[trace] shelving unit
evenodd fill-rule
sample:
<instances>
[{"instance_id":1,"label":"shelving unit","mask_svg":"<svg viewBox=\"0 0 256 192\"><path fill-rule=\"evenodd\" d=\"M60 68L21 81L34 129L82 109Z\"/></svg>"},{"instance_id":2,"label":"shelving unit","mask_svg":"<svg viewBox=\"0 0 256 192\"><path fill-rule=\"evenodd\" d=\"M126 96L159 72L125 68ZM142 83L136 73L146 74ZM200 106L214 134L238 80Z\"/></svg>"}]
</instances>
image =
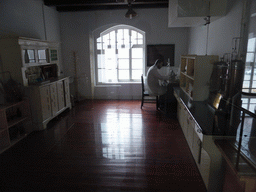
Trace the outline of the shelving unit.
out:
<instances>
[{"instance_id":1,"label":"shelving unit","mask_svg":"<svg viewBox=\"0 0 256 192\"><path fill-rule=\"evenodd\" d=\"M69 82L69 77L61 76L60 70L61 66L60 63L61 59L60 42L54 42L22 37L11 36L9 37L4 37L0 39L0 46L1 70L10 72L14 80L24 86L23 89L24 94L29 100L31 107L31 114L33 126L33 131L42 130L47 127L47 123L68 108L71 108ZM22 117L21 121L26 121ZM8 145L8 141L6 143L2 145ZM6 129L8 125L3 128ZM17 122L11 122L15 124ZM18 118L17 123L19 124Z\"/></svg>"},{"instance_id":2,"label":"shelving unit","mask_svg":"<svg viewBox=\"0 0 256 192\"><path fill-rule=\"evenodd\" d=\"M0 53L2 69L1 70L5 71L9 71L12 75L14 80L18 82L24 86L28 86L35 83L39 81L46 81L52 78L57 78L60 74L60 42L53 42L36 39L21 37L9 37L1 38L0 41Z\"/></svg>"},{"instance_id":3,"label":"shelving unit","mask_svg":"<svg viewBox=\"0 0 256 192\"><path fill-rule=\"evenodd\" d=\"M213 64L219 60L219 57L214 55L208 55L204 56L198 55L187 55L185 56L181 56L180 75L180 86L181 88L192 100L197 101L202 101L208 98L209 92L209 82L213 67Z\"/></svg>"},{"instance_id":4,"label":"shelving unit","mask_svg":"<svg viewBox=\"0 0 256 192\"><path fill-rule=\"evenodd\" d=\"M42 130L47 128L47 126L48 122L57 116L64 111L69 108L70 109L72 108L70 100L69 79L69 77L64 77L62 78L60 77L54 81L44 84L30 86L25 88L25 94L29 99L30 103L32 107L31 107L33 123L34 130Z\"/></svg>"},{"instance_id":5,"label":"shelving unit","mask_svg":"<svg viewBox=\"0 0 256 192\"><path fill-rule=\"evenodd\" d=\"M0 105L0 153L1 153L22 139L27 136L27 135L31 130L31 115L30 110L29 103L28 99L25 99L19 102L11 103L4 105Z\"/></svg>"}]
</instances>

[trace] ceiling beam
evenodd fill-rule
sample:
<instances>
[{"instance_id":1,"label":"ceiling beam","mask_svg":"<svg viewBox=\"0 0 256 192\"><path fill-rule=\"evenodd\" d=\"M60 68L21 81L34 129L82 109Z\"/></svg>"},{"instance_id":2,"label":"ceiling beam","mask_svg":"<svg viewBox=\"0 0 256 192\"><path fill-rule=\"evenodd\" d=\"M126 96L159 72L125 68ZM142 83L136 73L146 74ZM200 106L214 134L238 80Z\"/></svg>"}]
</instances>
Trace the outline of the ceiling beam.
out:
<instances>
[{"instance_id":1,"label":"ceiling beam","mask_svg":"<svg viewBox=\"0 0 256 192\"><path fill-rule=\"evenodd\" d=\"M108 10L127 9L128 7L127 0L93 0L70 0L72 1L64 0L61 1L57 0L44 0L45 5L49 6L53 6L57 8L55 9L60 12L79 11L83 11L104 10ZM132 3L132 7L133 9L154 8L164 8L168 7L168 0L158 0L160 1L152 0L137 0L133 2Z\"/></svg>"}]
</instances>

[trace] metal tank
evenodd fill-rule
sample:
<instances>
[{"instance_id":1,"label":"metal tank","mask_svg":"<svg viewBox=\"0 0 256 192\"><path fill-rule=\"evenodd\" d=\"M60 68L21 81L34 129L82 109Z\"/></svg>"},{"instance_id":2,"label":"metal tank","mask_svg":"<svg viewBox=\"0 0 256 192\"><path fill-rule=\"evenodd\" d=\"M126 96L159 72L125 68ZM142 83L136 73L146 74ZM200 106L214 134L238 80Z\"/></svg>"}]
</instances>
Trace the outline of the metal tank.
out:
<instances>
[{"instance_id":1,"label":"metal tank","mask_svg":"<svg viewBox=\"0 0 256 192\"><path fill-rule=\"evenodd\" d=\"M210 80L210 92L221 93L221 94L225 93L226 89L227 79L228 81L228 66L227 61L226 63L222 57L221 61L214 63L213 69Z\"/></svg>"},{"instance_id":2,"label":"metal tank","mask_svg":"<svg viewBox=\"0 0 256 192\"><path fill-rule=\"evenodd\" d=\"M230 75L229 84L228 93L227 93L229 98L231 98L235 95L242 90L244 75L245 65L243 61L238 59L236 59L231 61L230 70Z\"/></svg>"}]
</instances>

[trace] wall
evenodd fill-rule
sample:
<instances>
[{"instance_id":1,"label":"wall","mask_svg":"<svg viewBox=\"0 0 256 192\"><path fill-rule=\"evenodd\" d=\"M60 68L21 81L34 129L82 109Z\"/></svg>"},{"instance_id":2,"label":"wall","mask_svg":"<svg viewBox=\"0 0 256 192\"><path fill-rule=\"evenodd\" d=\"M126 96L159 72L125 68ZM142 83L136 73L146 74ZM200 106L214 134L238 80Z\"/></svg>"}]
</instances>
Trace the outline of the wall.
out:
<instances>
[{"instance_id":1,"label":"wall","mask_svg":"<svg viewBox=\"0 0 256 192\"><path fill-rule=\"evenodd\" d=\"M224 53L231 53L233 45L231 40L235 37L239 37L240 33L242 13L242 9L243 5L242 0L236 0L229 4L228 11L227 15L209 24L209 33L207 55L216 55L223 56ZM206 47L207 27L205 26L200 26L196 27L190 28L189 44L189 51L188 49L189 54L193 54L204 55L206 54Z\"/></svg>"},{"instance_id":2,"label":"wall","mask_svg":"<svg viewBox=\"0 0 256 192\"><path fill-rule=\"evenodd\" d=\"M42 40L55 41L60 41L59 17L59 13L53 8L45 6L44 5L42 0L0 0L0 37L12 35L10 36L18 36L38 39ZM60 70L62 70L62 66L60 64Z\"/></svg>"},{"instance_id":3,"label":"wall","mask_svg":"<svg viewBox=\"0 0 256 192\"><path fill-rule=\"evenodd\" d=\"M131 20L124 17L126 10L100 11L80 12L58 13L54 8L50 7L44 6L42 0L0 0L0 36L8 34L53 41L62 41L63 72L67 75L73 75L73 64L74 62L73 53L76 52L80 80L79 81L79 92L82 98L90 98L92 94L91 86L90 63L89 38L93 31L102 27L117 24L125 24L134 26L146 32L146 44L152 44L175 43L176 47L175 61L175 65L179 66L179 58L181 54L205 54L206 46L206 27L202 26L191 28L168 28L168 12L167 8L157 9L146 9L134 10L138 13L137 17ZM209 41L208 54L216 54L221 56L225 53L230 53L232 48L232 38L240 36L240 31L242 8L242 0L237 0L232 3L227 16L213 22L209 25ZM140 84L132 85L128 84L117 87L96 87L94 90L95 98L140 98Z\"/></svg>"},{"instance_id":4,"label":"wall","mask_svg":"<svg viewBox=\"0 0 256 192\"><path fill-rule=\"evenodd\" d=\"M60 41L59 20L58 12L53 8L48 7L43 5L43 1L41 0L0 0L0 35L15 35L19 36L39 39L43 40L56 41Z\"/></svg>"},{"instance_id":5,"label":"wall","mask_svg":"<svg viewBox=\"0 0 256 192\"><path fill-rule=\"evenodd\" d=\"M103 99L140 99L141 95L141 84L128 84L111 87L96 87L92 90L91 83L90 52L89 47L90 42L89 38L95 30L106 28L106 26L112 26L116 24L127 24L138 28L146 32L146 44L169 44L174 43L176 47L175 61L175 65L179 65L179 58L181 54L187 54L188 30L187 28L168 28L168 8L164 8L160 9L143 9L135 10L139 15L131 20L124 17L127 10L90 11L88 12L76 12L60 13L60 23L64 69L66 75L74 76L74 54L75 52L78 71L78 88L79 92L78 99L89 98L94 94L94 98Z\"/></svg>"}]
</instances>

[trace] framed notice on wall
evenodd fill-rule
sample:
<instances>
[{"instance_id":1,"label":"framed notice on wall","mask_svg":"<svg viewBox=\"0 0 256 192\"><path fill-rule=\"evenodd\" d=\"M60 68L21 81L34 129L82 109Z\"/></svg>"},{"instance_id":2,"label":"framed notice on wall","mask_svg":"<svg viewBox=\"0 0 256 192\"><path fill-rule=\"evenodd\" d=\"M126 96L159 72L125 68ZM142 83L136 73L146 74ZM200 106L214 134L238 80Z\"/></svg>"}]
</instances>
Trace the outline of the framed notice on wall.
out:
<instances>
[{"instance_id":1,"label":"framed notice on wall","mask_svg":"<svg viewBox=\"0 0 256 192\"><path fill-rule=\"evenodd\" d=\"M158 59L162 59L164 62L164 66L166 66L168 61L170 62L170 66L174 66L174 62L175 48L175 44L158 44L154 45L147 45L147 66L151 66L154 65L155 61Z\"/></svg>"}]
</instances>

